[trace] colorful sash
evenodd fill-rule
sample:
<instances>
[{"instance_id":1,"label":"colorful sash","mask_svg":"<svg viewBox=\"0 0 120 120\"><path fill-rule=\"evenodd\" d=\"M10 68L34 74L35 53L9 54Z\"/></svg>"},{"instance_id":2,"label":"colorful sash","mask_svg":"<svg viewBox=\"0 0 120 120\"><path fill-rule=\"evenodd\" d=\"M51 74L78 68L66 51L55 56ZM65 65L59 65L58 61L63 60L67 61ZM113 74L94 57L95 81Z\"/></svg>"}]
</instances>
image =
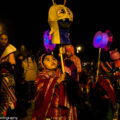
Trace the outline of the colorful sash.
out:
<instances>
[{"instance_id":1,"label":"colorful sash","mask_svg":"<svg viewBox=\"0 0 120 120\"><path fill-rule=\"evenodd\" d=\"M7 78L3 77L3 80L1 82L1 86L4 88L6 95L5 95L7 99L7 101L3 101L6 103L2 106L1 104L0 108L0 112L2 112L6 111L9 106L9 102L12 102L14 105L15 107L16 103L17 100L15 96L15 91L13 89L9 88Z\"/></svg>"}]
</instances>

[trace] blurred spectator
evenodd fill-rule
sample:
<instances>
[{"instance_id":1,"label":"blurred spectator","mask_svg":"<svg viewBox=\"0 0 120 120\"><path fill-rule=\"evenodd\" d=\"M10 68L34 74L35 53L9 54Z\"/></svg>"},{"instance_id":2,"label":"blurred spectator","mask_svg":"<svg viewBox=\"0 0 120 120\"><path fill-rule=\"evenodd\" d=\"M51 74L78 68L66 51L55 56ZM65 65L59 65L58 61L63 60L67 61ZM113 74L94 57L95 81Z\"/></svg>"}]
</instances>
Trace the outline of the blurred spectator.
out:
<instances>
[{"instance_id":1,"label":"blurred spectator","mask_svg":"<svg viewBox=\"0 0 120 120\"><path fill-rule=\"evenodd\" d=\"M9 112L10 112L15 109L16 103L15 88L14 71L15 66L16 62L14 53L16 52L16 48L11 44L8 43L8 34L6 33L1 33L0 36L0 81L1 79L0 84L0 115L2 116L6 116L6 113L8 116Z\"/></svg>"},{"instance_id":2,"label":"blurred spectator","mask_svg":"<svg viewBox=\"0 0 120 120\"><path fill-rule=\"evenodd\" d=\"M79 83L79 78L80 74L82 71L81 61L79 57L76 56L74 52L74 48L73 45L66 45L65 48L65 59L63 60L69 59L74 62L75 65L77 69L77 77L76 81L78 81Z\"/></svg>"}]
</instances>

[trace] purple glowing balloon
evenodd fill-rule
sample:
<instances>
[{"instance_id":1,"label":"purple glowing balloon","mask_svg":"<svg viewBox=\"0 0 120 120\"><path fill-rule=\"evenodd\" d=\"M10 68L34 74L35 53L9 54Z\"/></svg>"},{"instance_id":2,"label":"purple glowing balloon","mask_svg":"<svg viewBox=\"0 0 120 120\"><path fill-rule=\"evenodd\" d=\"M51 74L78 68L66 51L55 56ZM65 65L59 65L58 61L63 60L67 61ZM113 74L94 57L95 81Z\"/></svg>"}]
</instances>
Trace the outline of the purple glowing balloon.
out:
<instances>
[{"instance_id":1,"label":"purple glowing balloon","mask_svg":"<svg viewBox=\"0 0 120 120\"><path fill-rule=\"evenodd\" d=\"M108 37L107 33L103 33L103 37L102 42L100 48L103 48L101 49L105 48L108 42Z\"/></svg>"},{"instance_id":2,"label":"purple glowing balloon","mask_svg":"<svg viewBox=\"0 0 120 120\"><path fill-rule=\"evenodd\" d=\"M105 33L100 32L102 31L98 31L95 35L93 39L93 46L96 48L101 48L101 49L105 48L108 42L108 35Z\"/></svg>"},{"instance_id":3,"label":"purple glowing balloon","mask_svg":"<svg viewBox=\"0 0 120 120\"><path fill-rule=\"evenodd\" d=\"M50 34L48 33L51 31L47 30L44 32L43 38L44 48L45 46L46 50L48 53L53 51L55 48L56 46L57 45L52 43L52 38Z\"/></svg>"}]
</instances>

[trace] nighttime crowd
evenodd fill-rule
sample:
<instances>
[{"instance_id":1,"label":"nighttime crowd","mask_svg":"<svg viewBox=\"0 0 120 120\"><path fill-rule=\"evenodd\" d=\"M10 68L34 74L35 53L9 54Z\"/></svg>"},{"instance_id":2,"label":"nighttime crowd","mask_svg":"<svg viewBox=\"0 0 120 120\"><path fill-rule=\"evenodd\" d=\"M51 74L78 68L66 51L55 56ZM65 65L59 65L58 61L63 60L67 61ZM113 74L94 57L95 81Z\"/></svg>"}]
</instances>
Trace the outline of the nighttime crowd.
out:
<instances>
[{"instance_id":1,"label":"nighttime crowd","mask_svg":"<svg viewBox=\"0 0 120 120\"><path fill-rule=\"evenodd\" d=\"M80 58L76 55L73 44L68 44L59 46L62 52L63 60L63 64L61 61L61 52L47 52L39 49L37 53L33 53L32 50L28 50L24 44L17 48L13 45L9 43L9 39L8 34L5 32L0 34L0 118L5 117L15 117L20 120L114 120L119 120L119 94L120 84L119 80L120 74L119 68L120 64L120 54L117 49L111 49L106 52L105 50L102 52L103 56L101 59L99 72L98 79L96 79L97 63L93 61L88 64L84 65ZM104 58L108 55L107 59Z\"/></svg>"},{"instance_id":2,"label":"nighttime crowd","mask_svg":"<svg viewBox=\"0 0 120 120\"><path fill-rule=\"evenodd\" d=\"M99 49L99 57L98 61L90 61L89 59L85 62L81 56L80 58L76 52L75 47L72 43L70 38L70 28L73 21L73 13L69 8L65 6L67 0L64 0L64 4L56 4L56 1L52 0L53 5L50 8L48 12L48 22L50 30L48 30L44 36L43 40L45 49L38 48L40 49L36 52L31 48L29 46L29 41L26 46L24 43L17 47L9 41L9 36L6 29L3 31L0 25L0 120L8 119L25 120L120 120L120 58L120 53L116 46L112 47L113 40L113 36L111 32L107 30L103 33L99 31L95 40L95 47ZM81 34L78 28L72 31L74 32L77 31ZM36 42L33 38L32 42ZM52 49L53 46L56 45L56 47ZM30 20L30 26L32 22ZM32 36L29 34L30 38ZM72 40L74 42L75 42L73 38ZM31 20L31 13L30 18Z\"/></svg>"}]
</instances>

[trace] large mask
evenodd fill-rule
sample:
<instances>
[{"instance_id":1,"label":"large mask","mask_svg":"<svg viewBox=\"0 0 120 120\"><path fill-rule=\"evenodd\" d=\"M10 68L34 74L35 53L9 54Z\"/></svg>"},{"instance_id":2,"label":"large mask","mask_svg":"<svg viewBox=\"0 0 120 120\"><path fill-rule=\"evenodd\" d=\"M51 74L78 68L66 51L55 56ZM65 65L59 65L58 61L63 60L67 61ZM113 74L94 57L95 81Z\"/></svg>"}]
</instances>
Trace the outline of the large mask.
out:
<instances>
[{"instance_id":1,"label":"large mask","mask_svg":"<svg viewBox=\"0 0 120 120\"><path fill-rule=\"evenodd\" d=\"M48 17L48 22L50 26L50 33L52 36L52 43L57 44L63 44L70 43L69 34L69 30L70 26L73 21L73 14L71 10L67 7L65 6L66 2L65 0L63 5L61 4L57 4L53 1L55 0L52 0L53 4L50 8L49 10Z\"/></svg>"},{"instance_id":2,"label":"large mask","mask_svg":"<svg viewBox=\"0 0 120 120\"><path fill-rule=\"evenodd\" d=\"M117 50L116 48L115 50L113 50L109 51L110 56L112 60L116 60L120 59L120 54Z\"/></svg>"},{"instance_id":3,"label":"large mask","mask_svg":"<svg viewBox=\"0 0 120 120\"><path fill-rule=\"evenodd\" d=\"M119 50L118 52L116 48L115 50L113 50L109 51L110 56L113 61L114 61L115 65L116 68L120 68L120 55Z\"/></svg>"}]
</instances>

